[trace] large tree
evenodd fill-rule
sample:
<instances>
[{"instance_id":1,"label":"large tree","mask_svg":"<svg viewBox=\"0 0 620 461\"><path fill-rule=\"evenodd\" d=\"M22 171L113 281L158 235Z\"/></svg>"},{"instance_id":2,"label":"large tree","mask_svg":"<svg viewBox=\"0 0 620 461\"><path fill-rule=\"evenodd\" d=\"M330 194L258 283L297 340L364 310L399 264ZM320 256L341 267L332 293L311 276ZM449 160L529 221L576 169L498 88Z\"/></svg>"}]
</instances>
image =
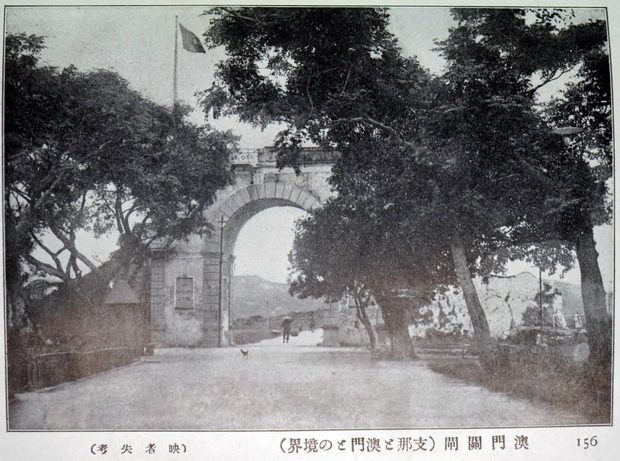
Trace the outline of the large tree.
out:
<instances>
[{"instance_id":1,"label":"large tree","mask_svg":"<svg viewBox=\"0 0 620 461\"><path fill-rule=\"evenodd\" d=\"M515 172L530 173L529 188L539 198L523 209L527 214L514 234L514 241L560 240L575 250L581 272L583 302L587 321L592 363L609 368L611 356L611 317L607 314L604 289L597 258L593 227L608 222L611 216L607 192L612 163L609 65L606 47L606 28L603 20L572 24L569 10L457 9L453 13L459 24L440 48L450 64L446 77L454 88L450 100L463 101L469 115L481 115L471 110L485 106L477 99L481 93L487 98L489 111L499 104L516 108L531 107L544 113L545 123L556 128L556 145L528 158L515 148L504 157L517 160ZM562 98L543 105L539 94L546 84L573 73ZM564 146L558 135L582 130ZM518 126L525 136L531 136L532 130ZM512 126L501 133L511 132Z\"/></svg>"},{"instance_id":2,"label":"large tree","mask_svg":"<svg viewBox=\"0 0 620 461\"><path fill-rule=\"evenodd\" d=\"M374 198L370 198L370 203L364 203L357 195L354 199L341 195L329 201L321 208L312 212L310 216L298 225L298 230L291 255L292 273L290 280L291 292L302 296L325 297L335 300L347 295L355 297L358 306L365 307L371 295L380 307L392 344L392 350L395 356L406 357L414 355L408 328L411 320L439 284L455 283L450 257L440 253L439 245L425 245L429 242L399 219L400 205L376 208ZM365 315L364 309L360 309L359 316L372 338L372 331Z\"/></svg>"},{"instance_id":3,"label":"large tree","mask_svg":"<svg viewBox=\"0 0 620 461\"><path fill-rule=\"evenodd\" d=\"M452 257L454 269L463 290L481 352L488 352L490 337L486 319L472 282L482 256L509 245L541 242L558 236L541 225L549 204L546 199L554 190L554 181L546 174L549 162L562 156L564 146L535 107L537 91L578 65L604 38L599 24L567 26L559 12L543 10L454 10L457 25L440 47L449 64L446 74L434 79L414 60L404 58L387 29L387 11L374 9L243 9L218 9L207 37L213 46L223 45L230 57L219 64L216 82L203 99L204 108L213 114L232 113L259 125L277 121L288 124L277 141L282 150L281 164L300 165L298 145L310 141L340 150L343 156L335 168L334 187L338 194L360 200L371 196L375 214L399 204L398 222L419 230L416 238L427 237L426 245L438 245ZM385 158L399 158L402 164L390 169ZM386 228L392 221L382 221Z\"/></svg>"},{"instance_id":4,"label":"large tree","mask_svg":"<svg viewBox=\"0 0 620 461\"><path fill-rule=\"evenodd\" d=\"M575 81L569 85L562 98L549 105L550 119L561 131L562 127L577 128L580 132L566 137L566 148L563 162L554 162L548 166L550 175L563 186L556 197L552 197L554 229L560 237L571 243L576 253L581 275L582 298L585 310L589 344L596 363L607 369L611 363L612 329L612 317L607 311L605 291L599 264L593 230L595 226L611 223L612 206L609 192L613 170L611 108L611 89L609 57L603 48L594 50L587 55Z\"/></svg>"},{"instance_id":5,"label":"large tree","mask_svg":"<svg viewBox=\"0 0 620 461\"><path fill-rule=\"evenodd\" d=\"M367 308L370 304L371 295L364 283L364 276L358 272L360 261L356 260L356 252L352 245L342 245L350 236L349 219L343 217L337 201L330 201L323 207L297 223L293 248L289 255L291 270L288 281L290 293L303 299L310 297L317 299L322 298L329 302L338 302L347 296L356 300L356 315L365 328L369 337L371 352L376 350L376 336L367 314Z\"/></svg>"},{"instance_id":6,"label":"large tree","mask_svg":"<svg viewBox=\"0 0 620 461\"><path fill-rule=\"evenodd\" d=\"M17 34L7 36L5 70L5 232L10 303L18 305L22 275L35 272L55 278L78 289L77 281L87 272L99 274L105 279L121 267L142 261L150 245L156 240L170 241L209 229L202 211L213 201L216 190L229 182L227 162L232 135L192 125L183 119L183 110L175 111L149 101L136 92L117 74L104 70L81 72L73 67L61 69L38 65L38 55L44 45L40 37ZM98 263L89 257L80 237L84 233L96 237L113 231L119 235L119 250L114 264L106 264L107 274L102 274Z\"/></svg>"}]
</instances>

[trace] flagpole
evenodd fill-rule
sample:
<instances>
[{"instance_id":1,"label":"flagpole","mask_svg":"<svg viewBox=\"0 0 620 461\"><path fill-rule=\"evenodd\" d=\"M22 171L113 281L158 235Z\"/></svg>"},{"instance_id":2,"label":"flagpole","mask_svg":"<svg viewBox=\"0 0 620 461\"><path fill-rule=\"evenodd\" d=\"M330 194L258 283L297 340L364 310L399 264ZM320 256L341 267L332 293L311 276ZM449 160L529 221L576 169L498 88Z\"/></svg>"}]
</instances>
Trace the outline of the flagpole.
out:
<instances>
[{"instance_id":1,"label":"flagpole","mask_svg":"<svg viewBox=\"0 0 620 461\"><path fill-rule=\"evenodd\" d=\"M173 110L176 110L177 101L178 97L177 71L178 65L178 17L179 16L175 15L175 37L174 60L174 64L173 87Z\"/></svg>"}]
</instances>

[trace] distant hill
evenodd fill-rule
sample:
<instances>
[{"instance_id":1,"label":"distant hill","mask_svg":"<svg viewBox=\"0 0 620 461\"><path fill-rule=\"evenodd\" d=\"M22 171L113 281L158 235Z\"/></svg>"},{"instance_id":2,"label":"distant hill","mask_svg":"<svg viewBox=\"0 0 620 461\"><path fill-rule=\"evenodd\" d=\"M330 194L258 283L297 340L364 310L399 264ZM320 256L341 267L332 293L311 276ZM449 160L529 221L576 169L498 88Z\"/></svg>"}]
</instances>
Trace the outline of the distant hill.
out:
<instances>
[{"instance_id":1,"label":"distant hill","mask_svg":"<svg viewBox=\"0 0 620 461\"><path fill-rule=\"evenodd\" d=\"M315 311L329 306L322 300L307 299L303 300L291 296L288 292L288 285L284 283L276 283L265 280L258 276L234 276L231 291L231 315L233 321L242 318L248 318L254 315L260 315L264 317L281 315L291 312L297 312Z\"/></svg>"},{"instance_id":2,"label":"distant hill","mask_svg":"<svg viewBox=\"0 0 620 461\"><path fill-rule=\"evenodd\" d=\"M295 312L321 311L329 307L323 300L301 300L288 295L288 284L271 282L256 276L234 276L231 295L231 312L233 321L257 315L272 318ZM525 272L511 277L491 276L488 284L483 284L478 278L475 282L480 300L487 315L488 322L493 335L499 336L510 328L511 322L520 325L523 313L528 306L537 306L538 276ZM543 282L559 290L561 299L556 300L556 308L559 314L566 317L573 317L577 314L583 314L580 287L566 282L543 279ZM461 292L457 290L438 295L430 305L437 316L439 310L453 314L454 321L463 323L464 329L472 331L465 303Z\"/></svg>"}]
</instances>

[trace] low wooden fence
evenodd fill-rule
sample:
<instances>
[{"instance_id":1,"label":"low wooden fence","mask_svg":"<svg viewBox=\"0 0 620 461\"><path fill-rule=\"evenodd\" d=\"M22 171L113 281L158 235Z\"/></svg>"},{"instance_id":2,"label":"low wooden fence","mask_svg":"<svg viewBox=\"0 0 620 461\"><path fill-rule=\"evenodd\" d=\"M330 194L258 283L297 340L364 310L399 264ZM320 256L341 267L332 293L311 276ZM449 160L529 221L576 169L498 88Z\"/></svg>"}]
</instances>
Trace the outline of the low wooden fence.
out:
<instances>
[{"instance_id":1,"label":"low wooden fence","mask_svg":"<svg viewBox=\"0 0 620 461\"><path fill-rule=\"evenodd\" d=\"M58 352L29 355L26 360L27 390L33 390L53 386L64 382L71 381L137 361L143 352L143 347L118 347L91 351L75 352Z\"/></svg>"}]
</instances>

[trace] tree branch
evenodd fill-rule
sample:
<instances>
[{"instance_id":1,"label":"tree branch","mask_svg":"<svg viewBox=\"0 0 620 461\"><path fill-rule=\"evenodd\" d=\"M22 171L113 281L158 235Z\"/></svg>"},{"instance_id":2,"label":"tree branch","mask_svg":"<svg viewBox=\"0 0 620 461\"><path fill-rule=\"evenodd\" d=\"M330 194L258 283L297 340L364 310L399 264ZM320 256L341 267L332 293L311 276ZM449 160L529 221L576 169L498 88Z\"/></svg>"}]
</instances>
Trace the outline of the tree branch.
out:
<instances>
[{"instance_id":1,"label":"tree branch","mask_svg":"<svg viewBox=\"0 0 620 461\"><path fill-rule=\"evenodd\" d=\"M411 142L403 138L401 134L398 131L391 127L370 117L353 117L355 118L339 119L333 120L331 124L348 123L354 123L365 122L383 129L396 136L398 140L402 142L405 145L412 148L417 149L418 146Z\"/></svg>"},{"instance_id":2,"label":"tree branch","mask_svg":"<svg viewBox=\"0 0 620 461\"><path fill-rule=\"evenodd\" d=\"M572 67L561 69L557 71L550 77L544 80L543 81L543 82L529 90L527 94L532 95L535 93L541 88L548 84L549 83L558 79L563 75L569 72L576 67L574 66L570 66Z\"/></svg>"},{"instance_id":3,"label":"tree branch","mask_svg":"<svg viewBox=\"0 0 620 461\"><path fill-rule=\"evenodd\" d=\"M255 23L257 23L262 22L254 18L241 14L235 9L227 7L218 7L217 9L223 11L232 16L242 20L249 21Z\"/></svg>"},{"instance_id":4,"label":"tree branch","mask_svg":"<svg viewBox=\"0 0 620 461\"><path fill-rule=\"evenodd\" d=\"M89 154L83 158L69 166L61 168L59 173L55 171L56 178L36 200L35 202L30 204L30 206L26 208L24 215L17 224L16 231L18 234L28 232L25 228L26 224L33 212L37 210L44 205L58 184L66 178L69 174L73 172L85 161L99 154L106 146L113 141L108 141L100 145L97 150Z\"/></svg>"},{"instance_id":5,"label":"tree branch","mask_svg":"<svg viewBox=\"0 0 620 461\"><path fill-rule=\"evenodd\" d=\"M129 209L124 212L123 217L123 224L126 230L126 233L132 233L132 229L129 222L129 219L134 212L139 208L137 201L138 200L135 200Z\"/></svg>"},{"instance_id":6,"label":"tree branch","mask_svg":"<svg viewBox=\"0 0 620 461\"><path fill-rule=\"evenodd\" d=\"M46 263L40 261L27 253L24 257L26 261L35 266L36 270L40 270L50 275L57 277L66 282L70 281L70 279L67 275L63 270L59 270L56 268Z\"/></svg>"},{"instance_id":7,"label":"tree branch","mask_svg":"<svg viewBox=\"0 0 620 461\"><path fill-rule=\"evenodd\" d=\"M34 242L49 255L52 259L55 265L57 270L62 271L62 265L58 257L58 255L62 253L66 248L62 248L56 252L52 250L44 244L42 242L34 233L31 233L31 236Z\"/></svg>"},{"instance_id":8,"label":"tree branch","mask_svg":"<svg viewBox=\"0 0 620 461\"><path fill-rule=\"evenodd\" d=\"M341 95L344 95L350 76L352 68L353 65L351 64L347 73L347 76L341 92Z\"/></svg>"},{"instance_id":9,"label":"tree branch","mask_svg":"<svg viewBox=\"0 0 620 461\"><path fill-rule=\"evenodd\" d=\"M92 272L100 274L99 268L95 265L83 254L76 248L75 244L60 231L57 226L53 225L49 228L55 236L65 245L66 249L80 261L84 263Z\"/></svg>"}]
</instances>

